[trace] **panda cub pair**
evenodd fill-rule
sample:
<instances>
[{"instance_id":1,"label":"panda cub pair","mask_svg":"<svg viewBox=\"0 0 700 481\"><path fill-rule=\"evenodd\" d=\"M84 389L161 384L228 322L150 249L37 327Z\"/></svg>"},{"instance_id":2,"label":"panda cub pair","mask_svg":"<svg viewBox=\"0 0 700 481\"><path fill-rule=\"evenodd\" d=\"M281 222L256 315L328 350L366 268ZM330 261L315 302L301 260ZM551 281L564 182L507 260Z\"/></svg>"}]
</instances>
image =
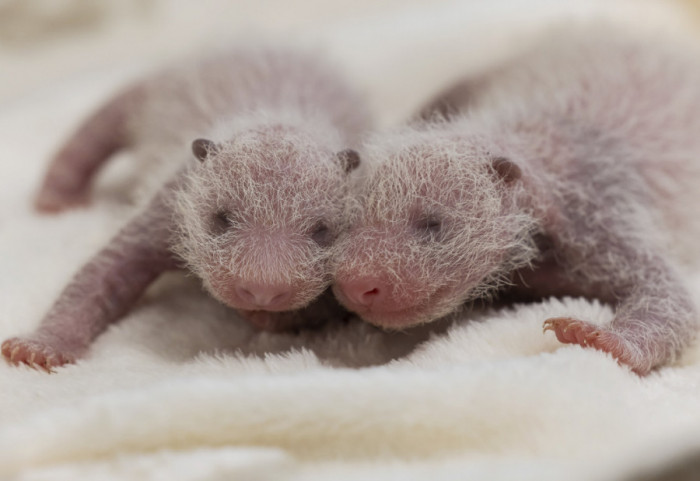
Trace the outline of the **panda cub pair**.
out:
<instances>
[{"instance_id":1,"label":"panda cub pair","mask_svg":"<svg viewBox=\"0 0 700 481\"><path fill-rule=\"evenodd\" d=\"M465 79L424 107L422 117L385 132L370 133L369 114L360 96L333 68L315 55L279 48L243 48L160 74L132 86L95 113L54 157L35 204L42 211L57 211L86 202L90 180L111 153L127 147L177 163L177 170L151 200L71 281L34 333L3 342L2 353L11 362L49 369L78 359L97 335L127 312L153 280L166 270L187 268L200 277L207 291L262 329L280 329L311 324L347 314L337 302L366 321L392 330L438 320L476 299L517 299L567 295L597 298L614 305L615 317L607 327L572 318L543 319L545 330L552 330L560 341L604 350L641 375L676 358L695 336L698 320L696 308L678 273L679 247L688 246L700 231L700 218L692 207L700 173L700 64L693 50L604 31L585 29L547 35L532 49L480 79Z\"/></svg>"}]
</instances>

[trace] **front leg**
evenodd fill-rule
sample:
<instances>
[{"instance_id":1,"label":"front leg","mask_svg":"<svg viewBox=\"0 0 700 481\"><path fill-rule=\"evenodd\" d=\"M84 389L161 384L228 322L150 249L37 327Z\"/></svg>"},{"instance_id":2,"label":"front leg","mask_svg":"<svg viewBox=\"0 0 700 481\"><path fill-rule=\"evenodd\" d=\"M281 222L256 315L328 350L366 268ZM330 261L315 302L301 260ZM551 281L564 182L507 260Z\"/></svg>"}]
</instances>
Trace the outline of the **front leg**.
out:
<instances>
[{"instance_id":1,"label":"front leg","mask_svg":"<svg viewBox=\"0 0 700 481\"><path fill-rule=\"evenodd\" d=\"M110 243L81 268L61 294L36 330L28 335L9 339L2 343L1 350L3 356L13 364L22 363L49 371L54 367L73 362L82 356L92 341L112 323L121 318L135 303L147 287L165 270L175 268L175 260L168 250L167 214L161 201L155 200L144 213L137 217L118 233Z\"/></svg>"},{"instance_id":2,"label":"front leg","mask_svg":"<svg viewBox=\"0 0 700 481\"><path fill-rule=\"evenodd\" d=\"M142 86L135 86L117 95L85 120L54 156L49 166L35 200L35 207L40 211L48 213L57 212L88 203L90 184L98 171L111 155L123 148L128 142L127 124L129 116L143 98L143 90Z\"/></svg>"},{"instance_id":3,"label":"front leg","mask_svg":"<svg viewBox=\"0 0 700 481\"><path fill-rule=\"evenodd\" d=\"M599 326L573 318L555 318L545 321L544 331L552 330L560 342L578 344L607 352L639 374L646 374L652 369L675 359L680 353L696 336L698 327L698 314L690 295L674 270L661 255L636 256L639 261L633 268L639 270L632 285L613 278L615 274L611 271L610 293L616 294L615 317L609 326ZM621 284L615 289L615 282Z\"/></svg>"},{"instance_id":4,"label":"front leg","mask_svg":"<svg viewBox=\"0 0 700 481\"><path fill-rule=\"evenodd\" d=\"M664 250L663 228L652 214L657 200L644 177L627 160L630 154L624 145L594 131L586 132L569 147L575 157L558 176L556 188L548 189L547 210L542 219L542 254L532 271L524 270L523 283L529 291L540 296L555 295L570 295L596 298L613 305L615 317L608 326L596 326L575 315L545 321L545 331L553 331L561 342L578 344L606 351L641 375L676 359L684 348L692 342L698 332L698 312L671 258ZM602 164L599 157L601 153L617 160Z\"/></svg>"},{"instance_id":5,"label":"front leg","mask_svg":"<svg viewBox=\"0 0 700 481\"><path fill-rule=\"evenodd\" d=\"M643 236L613 236L614 232L609 228L604 234L601 230L597 243L586 246L575 241L575 237L560 239L555 249L557 262L546 261L539 270L521 272L519 278L529 291L541 295L569 295L598 298L615 306L615 317L608 326L599 326L577 318L574 312L570 317L551 318L544 322L544 331L553 331L560 342L577 344L607 352L639 374L646 374L652 369L674 360L695 337L698 329L698 314L690 295L672 264L661 252L642 240Z\"/></svg>"},{"instance_id":6,"label":"front leg","mask_svg":"<svg viewBox=\"0 0 700 481\"><path fill-rule=\"evenodd\" d=\"M667 342L659 342L660 334L652 325L644 329L644 324L654 324L649 322L649 318L641 314L638 318L624 319L618 316L610 326L599 326L589 322L567 317L550 318L545 321L543 327L543 332L550 331L554 332L558 340L563 343L578 344L584 347L590 347L610 354L622 364L628 366L635 372L641 375L645 375L653 368L666 362L676 356L676 350ZM625 330L622 325L626 323L633 327ZM656 338L656 342L650 342L650 338ZM645 339L645 334L651 337Z\"/></svg>"}]
</instances>

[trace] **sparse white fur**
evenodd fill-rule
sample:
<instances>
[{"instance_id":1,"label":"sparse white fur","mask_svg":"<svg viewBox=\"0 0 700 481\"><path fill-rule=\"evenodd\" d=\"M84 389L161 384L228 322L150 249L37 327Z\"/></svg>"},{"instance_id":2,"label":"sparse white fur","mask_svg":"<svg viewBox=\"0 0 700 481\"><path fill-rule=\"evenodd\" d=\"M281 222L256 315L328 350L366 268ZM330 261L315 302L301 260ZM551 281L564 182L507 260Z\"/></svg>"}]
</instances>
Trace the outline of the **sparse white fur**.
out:
<instances>
[{"instance_id":1,"label":"sparse white fur","mask_svg":"<svg viewBox=\"0 0 700 481\"><path fill-rule=\"evenodd\" d=\"M337 246L342 255L342 269L353 271L356 265L381 265L391 277L388 281L396 297L408 299L434 294L436 286L463 281L466 274L470 276L473 287L467 295L459 293L461 301L488 296L507 279L506 274L527 263L535 255L531 232L534 227L532 215L518 206L515 191L507 195L493 187L495 180L487 152L469 145L470 140L476 145L483 139L465 139L463 123L436 122L431 124L406 126L393 132L385 133L368 141L365 148L371 171L350 213L350 223L369 227L355 228L351 237L345 239ZM440 217L444 223L439 242L432 242L428 233L421 232L420 221L432 215ZM427 321L447 314L455 309L452 301L435 305ZM469 273L454 268L462 265L475 266ZM383 226L387 231L377 232L375 226ZM410 270L410 281L406 284L405 273ZM375 159L392 159L388 162L376 163ZM520 191L522 187L516 186L511 190ZM405 234L407 225L411 235Z\"/></svg>"},{"instance_id":2,"label":"sparse white fur","mask_svg":"<svg viewBox=\"0 0 700 481\"><path fill-rule=\"evenodd\" d=\"M305 124L321 137L325 132L328 144L338 149L358 144L360 135L370 126L365 99L340 77L338 66L332 64L322 52L282 47L278 45L245 44L174 66L152 77L141 87L144 91L138 109L129 121L129 132L140 157L151 157L155 162L178 168L191 157L188 152L191 141L198 137L210 137L214 140L229 140L232 133L263 124L267 120L274 123ZM173 163L173 156L181 161Z\"/></svg>"},{"instance_id":3,"label":"sparse white fur","mask_svg":"<svg viewBox=\"0 0 700 481\"><path fill-rule=\"evenodd\" d=\"M316 222L325 222L335 236L343 229L342 211L347 192L347 175L335 156L340 150L357 144L361 133L368 127L368 116L362 101L318 55L281 48L251 47L225 52L203 62L160 75L147 85L143 109L134 118L131 129L143 155L160 157L172 155L171 147L186 154L193 139L203 137L218 143L218 151L201 164L190 155L184 155L187 165L171 202L175 213L173 249L203 281L211 292L225 302L231 301L211 277L238 279L261 284L268 283L298 286L292 308L305 306L330 283L330 272L326 265L327 249L314 243L309 234ZM231 228L224 232L213 232L212 217L222 210L230 216Z\"/></svg>"},{"instance_id":4,"label":"sparse white fur","mask_svg":"<svg viewBox=\"0 0 700 481\"><path fill-rule=\"evenodd\" d=\"M200 276L207 291L227 305L238 309L253 325L270 330L323 322L342 310L326 291L331 281L330 246L345 226L343 215L351 171L356 165L356 153L350 150L369 123L364 101L319 54L282 47L241 47L163 72L122 92L89 117L54 157L36 201L37 208L53 212L85 202L90 183L98 169L115 151L132 146L140 159L169 167L170 175L146 207L74 276L35 332L20 338L10 338L2 344L2 354L10 361L49 369L78 359L97 335L127 312L146 288L165 271L183 267Z\"/></svg>"},{"instance_id":5,"label":"sparse white fur","mask_svg":"<svg viewBox=\"0 0 700 481\"><path fill-rule=\"evenodd\" d=\"M671 245L684 245L686 258L700 231L696 192L700 181L700 62L697 48L657 39L632 38L603 27L587 27L550 33L532 51L493 73L463 105L452 106L462 112L446 121L437 118L418 122L373 137L362 152L371 170L358 191L351 232L338 246L335 290L342 302L369 321L392 328L431 321L455 310L466 301L488 294L524 272L532 273L527 263L553 263L558 271L546 282L528 286L546 295L559 292L597 297L618 304L606 347L641 373L674 357L696 334L697 314L679 278L673 258L666 254ZM351 283L370 278L392 291L385 304L358 307L348 294ZM501 156L520 168L523 177L512 183L500 181L491 166ZM438 217L440 233L421 232L420 217ZM552 246L535 246L544 237Z\"/></svg>"},{"instance_id":6,"label":"sparse white fur","mask_svg":"<svg viewBox=\"0 0 700 481\"><path fill-rule=\"evenodd\" d=\"M344 229L343 207L347 194L346 176L338 162L334 161L339 143L337 133L332 131L325 135L327 127L317 128L271 119L264 119L254 128L231 130L236 133L231 141L221 143L220 153L188 171L183 184L175 195L176 235L173 242L175 250L198 276L209 282L212 266L220 265L232 275L259 283L284 284L306 286L306 291L299 296L307 301L320 293L330 283L330 273L326 263L329 252L326 246L317 246L309 235L317 222L326 222L336 235ZM212 216L222 209L228 213L231 226L224 232L213 232ZM258 152L259 157L251 159L250 152Z\"/></svg>"}]
</instances>

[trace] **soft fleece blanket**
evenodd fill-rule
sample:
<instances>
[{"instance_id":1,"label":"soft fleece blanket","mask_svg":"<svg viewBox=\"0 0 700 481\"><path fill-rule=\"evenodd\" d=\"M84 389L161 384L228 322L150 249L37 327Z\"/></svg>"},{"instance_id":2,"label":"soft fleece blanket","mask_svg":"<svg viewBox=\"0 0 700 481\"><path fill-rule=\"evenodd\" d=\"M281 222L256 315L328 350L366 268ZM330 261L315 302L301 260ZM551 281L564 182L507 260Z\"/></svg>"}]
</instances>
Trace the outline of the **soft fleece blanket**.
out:
<instances>
[{"instance_id":1,"label":"soft fleece blanket","mask_svg":"<svg viewBox=\"0 0 700 481\"><path fill-rule=\"evenodd\" d=\"M157 282L138 306L120 323L98 338L86 358L51 375L0 362L0 479L35 480L163 479L172 480L264 479L285 480L428 479L523 480L635 480L682 465L700 452L700 347L692 347L681 361L640 378L600 352L559 344L551 333L541 333L544 318L569 315L605 323L612 318L610 307L579 299L548 299L539 303L474 313L459 321L390 335L358 321L330 323L321 330L296 334L256 333L230 311L207 297L195 279L171 273ZM88 111L119 85L156 62L249 32L324 45L368 93L382 126L401 121L434 92L463 72L476 72L518 48L546 24L566 18L602 16L640 30L688 31L687 13L668 2L581 1L405 2L338 2L333 10L326 2L262 2L258 6L209 0L186 5L153 1L148 19L132 20L128 15L53 46L0 52L0 339L31 330L81 263L102 246L134 210L131 186L140 182L139 168L127 154L115 159L100 178L91 207L48 218L31 211L31 197L52 151ZM687 279L700 304L700 272L690 271ZM16 76L26 74L25 89Z\"/></svg>"}]
</instances>

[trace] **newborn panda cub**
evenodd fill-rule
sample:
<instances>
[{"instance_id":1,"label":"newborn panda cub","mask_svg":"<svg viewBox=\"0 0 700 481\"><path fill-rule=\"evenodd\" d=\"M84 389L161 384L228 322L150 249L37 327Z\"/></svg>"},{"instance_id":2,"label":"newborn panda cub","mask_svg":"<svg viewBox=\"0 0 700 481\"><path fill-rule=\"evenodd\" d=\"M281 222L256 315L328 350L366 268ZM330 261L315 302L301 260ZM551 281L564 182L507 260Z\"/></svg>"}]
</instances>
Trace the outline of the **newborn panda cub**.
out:
<instances>
[{"instance_id":1,"label":"newborn panda cub","mask_svg":"<svg viewBox=\"0 0 700 481\"><path fill-rule=\"evenodd\" d=\"M8 361L47 369L75 361L85 352L92 340L133 306L146 288L166 270L187 269L201 278L206 289L221 302L238 309L257 327L272 330L317 323L344 313L328 289L330 282L329 248L344 227L343 214L348 193L349 173L358 166L358 155L347 147L356 144L369 122L363 100L326 61L305 52L267 47L241 48L169 70L138 83L113 99L86 121L53 159L36 200L38 210L55 212L87 202L89 186L99 168L113 152L125 148L134 148L139 159L171 165L171 172L148 205L74 276L34 333L4 341L1 352Z\"/></svg>"},{"instance_id":2,"label":"newborn panda cub","mask_svg":"<svg viewBox=\"0 0 700 481\"><path fill-rule=\"evenodd\" d=\"M563 343L574 343L606 351L640 375L675 359L696 335L699 316L676 268L680 247L689 245L700 232L696 193L700 182L700 58L690 47L631 38L602 29L595 28L551 34L538 47L488 76L488 82L463 81L431 105L449 116L437 115L371 138L363 153L371 172L359 188L349 231L337 244L334 291L340 302L372 324L395 330L429 322L458 310L466 302L508 292L510 298L570 295L601 299L615 306L614 321L601 327L573 316L549 319L543 325Z\"/></svg>"}]
</instances>

